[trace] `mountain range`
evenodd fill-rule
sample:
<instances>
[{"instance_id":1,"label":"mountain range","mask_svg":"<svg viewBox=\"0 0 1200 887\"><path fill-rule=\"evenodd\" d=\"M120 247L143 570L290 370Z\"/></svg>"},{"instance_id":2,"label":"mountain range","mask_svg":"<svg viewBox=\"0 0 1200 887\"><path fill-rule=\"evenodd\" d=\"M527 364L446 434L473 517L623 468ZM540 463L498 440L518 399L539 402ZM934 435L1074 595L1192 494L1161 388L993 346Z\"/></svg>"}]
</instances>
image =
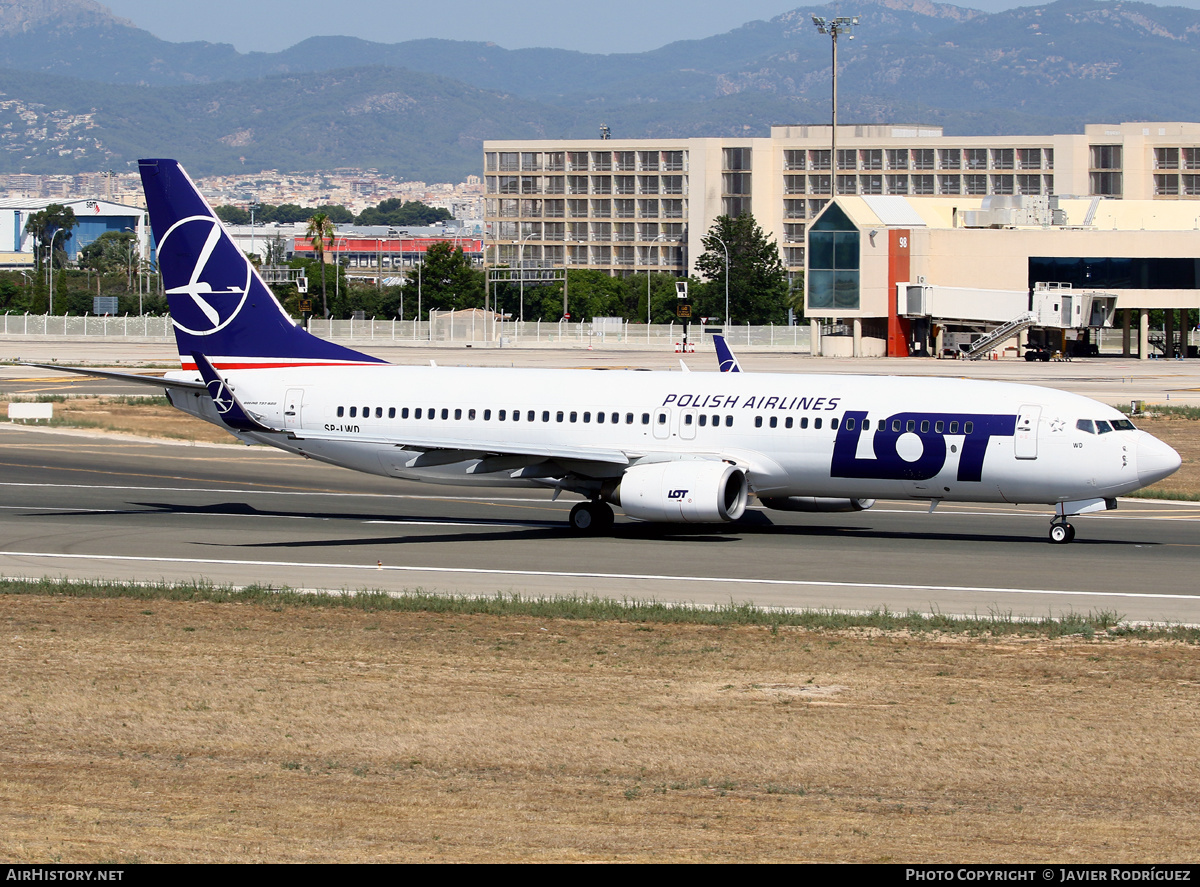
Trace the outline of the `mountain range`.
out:
<instances>
[{"instance_id":1,"label":"mountain range","mask_svg":"<svg viewBox=\"0 0 1200 887\"><path fill-rule=\"evenodd\" d=\"M368 166L410 179L457 180L480 170L483 138L596 138L603 123L618 137L766 136L771 124L824 123L829 117L829 38L818 34L809 16L846 14L847 4L805 7L704 39L674 42L647 53L602 55L552 49L509 50L487 43L426 39L386 45L348 37L313 37L279 53L240 53L224 43L167 43L90 0L0 0L0 172L65 172L125 167L140 155L176 156L197 174ZM939 124L950 134L1078 132L1085 122L1200 119L1200 96L1187 86L1200 66L1200 11L1117 0L1064 0L992 14L926 0L858 0L856 39L839 43L839 115L842 122Z\"/></svg>"}]
</instances>

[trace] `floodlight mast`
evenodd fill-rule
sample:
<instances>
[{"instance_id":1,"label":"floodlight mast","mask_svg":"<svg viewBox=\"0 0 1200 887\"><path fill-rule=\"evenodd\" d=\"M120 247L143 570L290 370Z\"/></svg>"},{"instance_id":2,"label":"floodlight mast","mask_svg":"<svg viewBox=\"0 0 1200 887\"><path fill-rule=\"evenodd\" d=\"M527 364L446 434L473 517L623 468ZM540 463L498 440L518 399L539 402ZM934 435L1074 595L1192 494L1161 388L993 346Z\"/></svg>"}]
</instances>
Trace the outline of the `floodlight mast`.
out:
<instances>
[{"instance_id":1,"label":"floodlight mast","mask_svg":"<svg viewBox=\"0 0 1200 887\"><path fill-rule=\"evenodd\" d=\"M831 37L832 49L832 125L831 148L831 199L836 197L837 191L836 179L838 166L837 161L837 43L839 33L846 33L848 38L853 40L852 28L859 25L859 16L828 18L812 15L812 21L820 33Z\"/></svg>"}]
</instances>

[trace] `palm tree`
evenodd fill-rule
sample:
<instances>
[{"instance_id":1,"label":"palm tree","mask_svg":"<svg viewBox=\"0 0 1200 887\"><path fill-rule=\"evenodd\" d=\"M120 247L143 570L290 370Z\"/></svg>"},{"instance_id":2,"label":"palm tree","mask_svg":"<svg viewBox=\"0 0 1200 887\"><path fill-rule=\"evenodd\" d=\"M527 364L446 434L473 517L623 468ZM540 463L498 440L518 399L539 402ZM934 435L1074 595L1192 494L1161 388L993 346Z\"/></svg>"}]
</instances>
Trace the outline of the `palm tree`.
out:
<instances>
[{"instance_id":1,"label":"palm tree","mask_svg":"<svg viewBox=\"0 0 1200 887\"><path fill-rule=\"evenodd\" d=\"M335 226L326 213L318 212L309 218L306 234L311 243L317 259L321 264L321 272L323 315L326 319L329 315L326 293L325 268L325 250L332 247L336 233Z\"/></svg>"}]
</instances>

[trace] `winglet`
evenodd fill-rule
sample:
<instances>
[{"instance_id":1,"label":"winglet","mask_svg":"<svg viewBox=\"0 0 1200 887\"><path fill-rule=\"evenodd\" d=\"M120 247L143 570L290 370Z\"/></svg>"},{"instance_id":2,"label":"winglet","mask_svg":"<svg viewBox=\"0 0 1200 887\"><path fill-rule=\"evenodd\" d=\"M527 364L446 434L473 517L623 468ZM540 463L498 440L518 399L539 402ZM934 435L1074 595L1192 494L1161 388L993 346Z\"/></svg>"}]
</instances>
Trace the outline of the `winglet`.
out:
<instances>
[{"instance_id":1,"label":"winglet","mask_svg":"<svg viewBox=\"0 0 1200 887\"><path fill-rule=\"evenodd\" d=\"M221 378L208 358L195 351L192 356L220 418L229 428L238 431L248 431L271 432L275 430L261 424L249 415L225 380Z\"/></svg>"},{"instance_id":2,"label":"winglet","mask_svg":"<svg viewBox=\"0 0 1200 887\"><path fill-rule=\"evenodd\" d=\"M739 363L729 347L723 335L713 334L713 338L718 358L719 372L741 372Z\"/></svg>"}]
</instances>

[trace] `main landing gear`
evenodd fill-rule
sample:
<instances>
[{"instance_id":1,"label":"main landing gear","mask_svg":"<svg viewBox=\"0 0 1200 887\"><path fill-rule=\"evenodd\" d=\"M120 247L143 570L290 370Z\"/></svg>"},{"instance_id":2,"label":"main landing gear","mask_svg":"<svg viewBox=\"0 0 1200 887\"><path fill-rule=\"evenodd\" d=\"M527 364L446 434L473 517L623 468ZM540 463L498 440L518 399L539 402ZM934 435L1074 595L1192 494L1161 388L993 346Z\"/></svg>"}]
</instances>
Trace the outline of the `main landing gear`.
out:
<instances>
[{"instance_id":1,"label":"main landing gear","mask_svg":"<svg viewBox=\"0 0 1200 887\"><path fill-rule=\"evenodd\" d=\"M1074 540L1076 534L1074 526L1066 521L1065 516L1059 515L1052 522L1049 533L1049 538L1052 544L1065 544Z\"/></svg>"},{"instance_id":2,"label":"main landing gear","mask_svg":"<svg viewBox=\"0 0 1200 887\"><path fill-rule=\"evenodd\" d=\"M570 528L576 533L582 535L596 535L604 533L611 529L614 523L614 514L612 509L607 503L597 500L591 500L576 504L570 512L569 521Z\"/></svg>"}]
</instances>

